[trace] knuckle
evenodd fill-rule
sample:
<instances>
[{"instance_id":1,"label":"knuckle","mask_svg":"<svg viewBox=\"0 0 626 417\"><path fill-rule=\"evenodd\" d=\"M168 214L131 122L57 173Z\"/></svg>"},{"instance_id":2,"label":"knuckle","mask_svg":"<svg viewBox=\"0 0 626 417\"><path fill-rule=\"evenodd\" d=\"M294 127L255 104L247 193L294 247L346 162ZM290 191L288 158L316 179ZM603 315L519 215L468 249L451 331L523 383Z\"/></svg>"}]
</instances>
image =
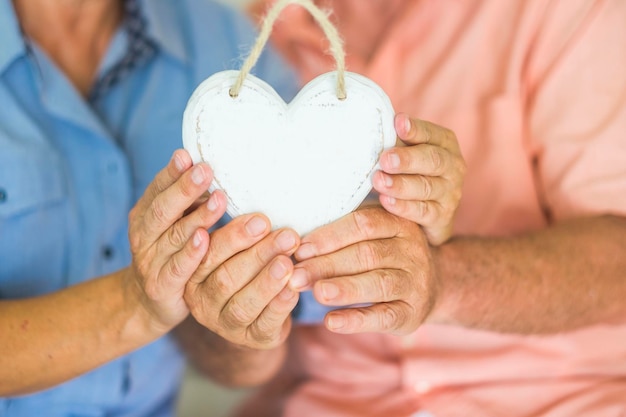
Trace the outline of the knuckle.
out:
<instances>
[{"instance_id":1,"label":"knuckle","mask_svg":"<svg viewBox=\"0 0 626 417\"><path fill-rule=\"evenodd\" d=\"M167 217L165 208L161 200L157 199L154 199L151 204L151 208L153 215L157 222L162 224L165 223Z\"/></svg>"},{"instance_id":2,"label":"knuckle","mask_svg":"<svg viewBox=\"0 0 626 417\"><path fill-rule=\"evenodd\" d=\"M435 173L441 174L443 171L445 162L440 148L435 146L429 148L428 155L428 159Z\"/></svg>"},{"instance_id":3,"label":"knuckle","mask_svg":"<svg viewBox=\"0 0 626 417\"><path fill-rule=\"evenodd\" d=\"M438 203L427 201L418 201L416 207L417 215L420 220L418 223L430 226L436 223L438 218L438 211L436 207Z\"/></svg>"},{"instance_id":4,"label":"knuckle","mask_svg":"<svg viewBox=\"0 0 626 417\"><path fill-rule=\"evenodd\" d=\"M357 259L359 264L364 266L368 270L372 269L378 263L378 259L379 255L375 249L373 244L369 243L365 243L358 246L356 253Z\"/></svg>"},{"instance_id":5,"label":"knuckle","mask_svg":"<svg viewBox=\"0 0 626 417\"><path fill-rule=\"evenodd\" d=\"M454 203L454 208L455 210L462 197L462 191L461 187L456 187L449 193L450 197Z\"/></svg>"},{"instance_id":6,"label":"knuckle","mask_svg":"<svg viewBox=\"0 0 626 417\"><path fill-rule=\"evenodd\" d=\"M135 254L139 252L141 247L142 247L142 238L136 233L129 233L129 242L130 248L132 253Z\"/></svg>"},{"instance_id":7,"label":"knuckle","mask_svg":"<svg viewBox=\"0 0 626 417\"><path fill-rule=\"evenodd\" d=\"M430 123L420 120L419 123L420 129L422 133L424 143L430 143L432 140L432 127Z\"/></svg>"},{"instance_id":8,"label":"knuckle","mask_svg":"<svg viewBox=\"0 0 626 417\"><path fill-rule=\"evenodd\" d=\"M262 345L265 347L272 347L279 344L279 336L277 332L273 330L271 326L266 319L261 317L251 325L248 329L248 338L254 343Z\"/></svg>"},{"instance_id":9,"label":"knuckle","mask_svg":"<svg viewBox=\"0 0 626 417\"><path fill-rule=\"evenodd\" d=\"M358 210L353 213L353 218L356 228L359 233L367 238L374 234L375 227L375 223L371 215L370 210Z\"/></svg>"},{"instance_id":10,"label":"knuckle","mask_svg":"<svg viewBox=\"0 0 626 417\"><path fill-rule=\"evenodd\" d=\"M448 223L455 217L457 206L458 200L453 199L449 204L445 204L441 206L441 216L439 216L439 217L444 220L440 222L443 224Z\"/></svg>"},{"instance_id":11,"label":"knuckle","mask_svg":"<svg viewBox=\"0 0 626 417\"><path fill-rule=\"evenodd\" d=\"M128 235L130 247L133 253L139 251L140 246L141 248L142 240L140 234L136 232L137 228L135 225L138 216L136 206L129 212L128 218L129 226L129 231Z\"/></svg>"},{"instance_id":12,"label":"knuckle","mask_svg":"<svg viewBox=\"0 0 626 417\"><path fill-rule=\"evenodd\" d=\"M361 265L368 270L374 269L379 263L381 258L381 253L375 247L373 243L363 243L357 246L356 256L358 264Z\"/></svg>"},{"instance_id":13,"label":"knuckle","mask_svg":"<svg viewBox=\"0 0 626 417\"><path fill-rule=\"evenodd\" d=\"M268 256L265 252L263 245L257 245L253 248L252 253L252 255L256 264L261 266L265 265L269 262L270 256Z\"/></svg>"},{"instance_id":14,"label":"knuckle","mask_svg":"<svg viewBox=\"0 0 626 417\"><path fill-rule=\"evenodd\" d=\"M168 228L167 237L169 242L174 246L178 247L182 246L187 241L188 237L184 233L178 222L172 227Z\"/></svg>"},{"instance_id":15,"label":"knuckle","mask_svg":"<svg viewBox=\"0 0 626 417\"><path fill-rule=\"evenodd\" d=\"M139 209L138 209L137 205L136 205L132 207L128 214L128 218L129 224L133 224L137 219L139 215L138 213Z\"/></svg>"},{"instance_id":16,"label":"knuckle","mask_svg":"<svg viewBox=\"0 0 626 417\"><path fill-rule=\"evenodd\" d=\"M458 168L461 180L464 178L467 172L467 165L463 157L459 155L458 159L459 159Z\"/></svg>"},{"instance_id":17,"label":"knuckle","mask_svg":"<svg viewBox=\"0 0 626 417\"><path fill-rule=\"evenodd\" d=\"M429 208L429 204L425 201L417 201L416 204L416 210L418 218L424 221L425 220L427 219L428 214L430 210Z\"/></svg>"},{"instance_id":18,"label":"knuckle","mask_svg":"<svg viewBox=\"0 0 626 417\"><path fill-rule=\"evenodd\" d=\"M226 328L232 329L239 328L243 326L247 326L252 323L252 319L245 306L241 305L236 299L231 299L230 301L224 309L222 313L222 322Z\"/></svg>"},{"instance_id":19,"label":"knuckle","mask_svg":"<svg viewBox=\"0 0 626 417\"><path fill-rule=\"evenodd\" d=\"M185 269L183 264L182 266L181 260L177 257L175 256L171 258L170 259L168 263L168 269L170 276L177 278L182 277L183 277L185 273Z\"/></svg>"},{"instance_id":20,"label":"knuckle","mask_svg":"<svg viewBox=\"0 0 626 417\"><path fill-rule=\"evenodd\" d=\"M381 305L381 314L379 314L379 324L381 329L388 330L392 330L398 327L398 324L401 323L401 314L391 305L386 303Z\"/></svg>"},{"instance_id":21,"label":"knuckle","mask_svg":"<svg viewBox=\"0 0 626 417\"><path fill-rule=\"evenodd\" d=\"M349 317L350 327L356 330L364 328L367 321L368 313L367 315L366 309L362 309L358 308L360 309L355 309Z\"/></svg>"},{"instance_id":22,"label":"knuckle","mask_svg":"<svg viewBox=\"0 0 626 417\"><path fill-rule=\"evenodd\" d=\"M224 264L214 271L211 275L211 282L215 293L222 295L229 295L234 292L234 285L232 277L230 273L226 264Z\"/></svg>"},{"instance_id":23,"label":"knuckle","mask_svg":"<svg viewBox=\"0 0 626 417\"><path fill-rule=\"evenodd\" d=\"M378 289L383 301L392 301L398 298L401 292L395 275L386 270L379 270L378 273Z\"/></svg>"},{"instance_id":24,"label":"knuckle","mask_svg":"<svg viewBox=\"0 0 626 417\"><path fill-rule=\"evenodd\" d=\"M430 200L433 194L433 192L434 186L432 177L426 176L422 176L420 177L421 181L422 188L421 193L422 191L422 198L425 200Z\"/></svg>"}]
</instances>

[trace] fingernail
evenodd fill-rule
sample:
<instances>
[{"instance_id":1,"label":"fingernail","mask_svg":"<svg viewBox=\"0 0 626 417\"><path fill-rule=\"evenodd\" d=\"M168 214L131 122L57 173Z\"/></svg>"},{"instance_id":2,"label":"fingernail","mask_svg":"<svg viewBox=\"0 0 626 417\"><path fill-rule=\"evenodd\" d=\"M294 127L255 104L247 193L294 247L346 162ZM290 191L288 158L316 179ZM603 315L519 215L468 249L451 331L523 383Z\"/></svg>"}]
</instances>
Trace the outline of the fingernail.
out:
<instances>
[{"instance_id":1,"label":"fingernail","mask_svg":"<svg viewBox=\"0 0 626 417\"><path fill-rule=\"evenodd\" d=\"M247 221L245 226L246 230L250 236L254 237L260 235L266 230L267 226L265 220L260 217L256 216Z\"/></svg>"},{"instance_id":2,"label":"fingernail","mask_svg":"<svg viewBox=\"0 0 626 417\"><path fill-rule=\"evenodd\" d=\"M335 298L339 295L339 289L335 284L329 283L320 283L320 290L324 299L329 301L334 299Z\"/></svg>"},{"instance_id":3,"label":"fingernail","mask_svg":"<svg viewBox=\"0 0 626 417\"><path fill-rule=\"evenodd\" d=\"M274 261L269 270L270 276L271 276L275 279L279 280L283 278L287 273L287 268L283 264L281 261L277 260L275 261Z\"/></svg>"},{"instance_id":4,"label":"fingernail","mask_svg":"<svg viewBox=\"0 0 626 417\"><path fill-rule=\"evenodd\" d=\"M277 237L276 241L281 251L288 251L294 248L296 244L296 239L293 233L289 231L282 231Z\"/></svg>"},{"instance_id":5,"label":"fingernail","mask_svg":"<svg viewBox=\"0 0 626 417\"><path fill-rule=\"evenodd\" d=\"M217 199L215 196L215 194L211 194L207 203L207 206L210 211L214 211L218 208L218 204Z\"/></svg>"},{"instance_id":6,"label":"fingernail","mask_svg":"<svg viewBox=\"0 0 626 417\"><path fill-rule=\"evenodd\" d=\"M201 245L202 239L199 231L196 231L193 236L193 240L192 243L194 247L194 248L198 248Z\"/></svg>"},{"instance_id":7,"label":"fingernail","mask_svg":"<svg viewBox=\"0 0 626 417\"><path fill-rule=\"evenodd\" d=\"M313 244L309 243L305 243L300 246L296 252L296 256L297 258L302 260L311 258L316 255L315 254L315 248Z\"/></svg>"},{"instance_id":8,"label":"fingernail","mask_svg":"<svg viewBox=\"0 0 626 417\"><path fill-rule=\"evenodd\" d=\"M406 134L408 134L410 132L411 128L411 121L409 117L407 116L405 116L405 124Z\"/></svg>"},{"instance_id":9,"label":"fingernail","mask_svg":"<svg viewBox=\"0 0 626 417\"><path fill-rule=\"evenodd\" d=\"M201 166L197 165L193 169L191 178L194 184L199 185L203 183L205 178L204 170Z\"/></svg>"},{"instance_id":10,"label":"fingernail","mask_svg":"<svg viewBox=\"0 0 626 417\"><path fill-rule=\"evenodd\" d=\"M344 316L332 314L334 315L329 315L327 318L327 325L329 329L334 330L338 330L344 328L346 324L346 322Z\"/></svg>"},{"instance_id":11,"label":"fingernail","mask_svg":"<svg viewBox=\"0 0 626 417\"><path fill-rule=\"evenodd\" d=\"M290 279L290 287L294 290L298 291L307 288L309 284L307 274L305 270L301 269L294 269L294 270Z\"/></svg>"},{"instance_id":12,"label":"fingernail","mask_svg":"<svg viewBox=\"0 0 626 417\"><path fill-rule=\"evenodd\" d=\"M391 176L390 175L382 174L383 178L385 187L389 188L393 186L393 180Z\"/></svg>"},{"instance_id":13,"label":"fingernail","mask_svg":"<svg viewBox=\"0 0 626 417\"><path fill-rule=\"evenodd\" d=\"M391 168L398 168L400 164L400 159L398 155L395 153L391 152L387 154L388 161Z\"/></svg>"},{"instance_id":14,"label":"fingernail","mask_svg":"<svg viewBox=\"0 0 626 417\"><path fill-rule=\"evenodd\" d=\"M178 153L174 153L173 157L174 165L178 172L182 172L184 168L184 165L182 160Z\"/></svg>"}]
</instances>

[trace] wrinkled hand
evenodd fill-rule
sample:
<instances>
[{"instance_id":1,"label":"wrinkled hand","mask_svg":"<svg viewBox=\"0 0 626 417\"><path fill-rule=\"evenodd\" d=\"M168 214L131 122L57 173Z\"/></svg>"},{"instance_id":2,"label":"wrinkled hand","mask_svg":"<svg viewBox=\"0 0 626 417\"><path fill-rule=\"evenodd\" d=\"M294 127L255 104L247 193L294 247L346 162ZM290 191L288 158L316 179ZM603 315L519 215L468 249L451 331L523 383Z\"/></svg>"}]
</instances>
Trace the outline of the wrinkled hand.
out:
<instances>
[{"instance_id":1,"label":"wrinkled hand","mask_svg":"<svg viewBox=\"0 0 626 417\"><path fill-rule=\"evenodd\" d=\"M395 125L398 137L405 146L397 146L382 153L380 160L381 171L376 172L373 179L374 189L380 193L380 203L389 212L413 221L422 226L431 244L438 245L446 241L451 236L454 216L460 200L466 167L455 133L445 128L425 121L410 118L405 114L397 114L395 120Z\"/></svg>"},{"instance_id":2,"label":"wrinkled hand","mask_svg":"<svg viewBox=\"0 0 626 417\"><path fill-rule=\"evenodd\" d=\"M300 239L296 232L290 229L270 231L270 221L259 213L237 217L221 228L213 232L207 257L190 280L185 293L185 299L196 321L230 342L256 349L270 349L284 343L291 328L291 313L298 300L298 294L286 287L293 270L293 263L290 257L299 245Z\"/></svg>"},{"instance_id":3,"label":"wrinkled hand","mask_svg":"<svg viewBox=\"0 0 626 417\"><path fill-rule=\"evenodd\" d=\"M294 255L299 262L295 268L291 285L298 291L313 287L314 296L320 303L330 306L346 306L357 304L366 305L332 311L325 316L325 325L329 330L341 333L374 332L385 332L402 335L414 331L425 319L433 307L437 291L437 281L429 247L423 232L416 223L389 213L380 207L366 207L358 210L328 225L320 227L302 239L302 244Z\"/></svg>"},{"instance_id":4,"label":"wrinkled hand","mask_svg":"<svg viewBox=\"0 0 626 417\"><path fill-rule=\"evenodd\" d=\"M185 318L189 311L183 299L184 290L188 280L197 269L206 253L209 245L209 237L207 229L216 223L224 213L224 203L221 208L218 203L224 197L215 194L202 204L195 203L208 188L213 176L211 169L204 163L192 167L192 160L185 150L177 150L168 164L155 178L129 214L129 236L132 255L132 264L128 271L135 285L131 287L141 301L153 327L159 332L166 332ZM195 205L195 209L189 209Z\"/></svg>"}]
</instances>

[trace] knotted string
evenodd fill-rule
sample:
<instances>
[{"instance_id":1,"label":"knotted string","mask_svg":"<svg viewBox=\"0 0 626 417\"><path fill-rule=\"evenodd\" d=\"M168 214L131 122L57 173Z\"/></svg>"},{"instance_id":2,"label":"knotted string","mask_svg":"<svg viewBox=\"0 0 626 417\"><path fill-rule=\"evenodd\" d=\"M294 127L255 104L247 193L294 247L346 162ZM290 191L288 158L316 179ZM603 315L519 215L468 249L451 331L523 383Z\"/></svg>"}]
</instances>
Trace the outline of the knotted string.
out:
<instances>
[{"instance_id":1,"label":"knotted string","mask_svg":"<svg viewBox=\"0 0 626 417\"><path fill-rule=\"evenodd\" d=\"M345 83L345 57L342 40L336 28L330 21L326 13L321 10L310 0L278 0L270 9L265 16L260 33L249 55L243 65L236 81L229 91L231 97L236 98L239 94L245 79L256 63L263 50L263 49L269 38L274 24L279 15L286 6L293 4L299 5L305 8L314 18L320 26L330 43L330 51L336 61L337 81L336 95L339 100L343 100L347 98Z\"/></svg>"}]
</instances>

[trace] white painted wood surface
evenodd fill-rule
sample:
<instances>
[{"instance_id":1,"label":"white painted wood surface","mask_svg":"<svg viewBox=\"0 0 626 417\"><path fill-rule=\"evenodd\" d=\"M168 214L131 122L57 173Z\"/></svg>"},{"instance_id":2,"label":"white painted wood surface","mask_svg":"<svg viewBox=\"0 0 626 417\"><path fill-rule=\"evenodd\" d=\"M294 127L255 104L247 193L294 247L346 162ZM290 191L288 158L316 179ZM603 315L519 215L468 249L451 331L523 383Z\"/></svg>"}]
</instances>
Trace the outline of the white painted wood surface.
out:
<instances>
[{"instance_id":1,"label":"white painted wood surface","mask_svg":"<svg viewBox=\"0 0 626 417\"><path fill-rule=\"evenodd\" d=\"M308 83L289 104L285 103L267 83L251 75L247 77L239 96L234 98L228 94L238 75L238 71L224 71L210 77L198 86L190 99L184 115L183 128L183 143L195 162L205 161L214 169L215 178L209 190L221 189L225 192L228 202L228 213L232 216L254 212L262 212L270 218L274 228L291 227L303 235L317 227L333 221L355 209L371 190L371 178L378 165L379 153L395 144L396 137L393 121L394 112L390 101L382 89L365 77L349 72L345 73L347 99L339 100L336 96L336 72L325 73Z\"/></svg>"}]
</instances>

